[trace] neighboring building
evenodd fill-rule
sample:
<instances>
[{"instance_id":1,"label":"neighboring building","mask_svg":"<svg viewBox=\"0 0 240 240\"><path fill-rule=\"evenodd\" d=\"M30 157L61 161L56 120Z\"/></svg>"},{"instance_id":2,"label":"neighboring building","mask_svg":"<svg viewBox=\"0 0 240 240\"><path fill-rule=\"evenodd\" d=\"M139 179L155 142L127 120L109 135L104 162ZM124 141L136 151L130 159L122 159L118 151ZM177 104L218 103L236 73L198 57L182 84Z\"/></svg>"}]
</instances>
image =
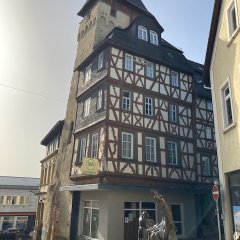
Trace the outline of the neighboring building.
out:
<instances>
[{"instance_id":1,"label":"neighboring building","mask_svg":"<svg viewBox=\"0 0 240 240\"><path fill-rule=\"evenodd\" d=\"M203 66L185 58L182 51L173 46L161 37L163 29L152 14L148 12L141 0L100 0L88 0L78 14L83 18L80 24L78 38L79 44L66 114L56 164L56 181L48 192L49 210L42 239L71 239L130 240L137 239L138 219L142 210L146 210L155 221L160 221L159 210L150 191L154 189L163 194L171 207L178 237L184 239L211 235L215 229L214 224L211 218L213 202L211 195L212 182L218 177L217 161L210 90L204 89L202 80Z\"/></svg>"},{"instance_id":2,"label":"neighboring building","mask_svg":"<svg viewBox=\"0 0 240 240\"><path fill-rule=\"evenodd\" d=\"M29 231L33 231L36 212L37 204L37 199L38 199L37 195L39 184L39 178L15 177L10 177L0 176L0 231L5 230L9 228L14 228L23 229Z\"/></svg>"},{"instance_id":3,"label":"neighboring building","mask_svg":"<svg viewBox=\"0 0 240 240\"><path fill-rule=\"evenodd\" d=\"M58 151L60 143L62 130L64 121L58 121L55 125L44 138L41 142L42 145L46 147L46 154L45 158L41 162L41 174L39 192L39 199L38 203L37 214L36 225L42 226L37 230L43 233L43 237L45 234L46 225L48 225L48 220L49 212L51 212L51 205L47 204L49 203L48 194L51 190L51 186L56 183L55 172L55 168L57 159Z\"/></svg>"},{"instance_id":4,"label":"neighboring building","mask_svg":"<svg viewBox=\"0 0 240 240\"><path fill-rule=\"evenodd\" d=\"M216 140L218 148L219 170L220 185L221 191L224 218L225 238L231 239L235 231L240 235L240 222L239 218L240 214L240 127L238 122L240 119L240 70L239 66L240 60L240 11L240 2L237 0L216 0L212 20L205 63L206 64L204 74L205 84L212 89L212 97L214 105L214 118L216 129Z\"/></svg>"}]
</instances>

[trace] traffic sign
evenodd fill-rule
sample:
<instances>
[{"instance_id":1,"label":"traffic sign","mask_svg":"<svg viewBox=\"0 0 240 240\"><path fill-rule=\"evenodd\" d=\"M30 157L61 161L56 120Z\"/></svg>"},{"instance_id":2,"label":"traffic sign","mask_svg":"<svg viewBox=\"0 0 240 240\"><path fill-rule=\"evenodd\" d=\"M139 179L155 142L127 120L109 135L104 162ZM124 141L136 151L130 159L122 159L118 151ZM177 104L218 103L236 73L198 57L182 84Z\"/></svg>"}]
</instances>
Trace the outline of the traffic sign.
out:
<instances>
[{"instance_id":1,"label":"traffic sign","mask_svg":"<svg viewBox=\"0 0 240 240\"><path fill-rule=\"evenodd\" d=\"M214 185L212 189L212 192L214 201L218 201L219 195L219 190L217 185Z\"/></svg>"}]
</instances>

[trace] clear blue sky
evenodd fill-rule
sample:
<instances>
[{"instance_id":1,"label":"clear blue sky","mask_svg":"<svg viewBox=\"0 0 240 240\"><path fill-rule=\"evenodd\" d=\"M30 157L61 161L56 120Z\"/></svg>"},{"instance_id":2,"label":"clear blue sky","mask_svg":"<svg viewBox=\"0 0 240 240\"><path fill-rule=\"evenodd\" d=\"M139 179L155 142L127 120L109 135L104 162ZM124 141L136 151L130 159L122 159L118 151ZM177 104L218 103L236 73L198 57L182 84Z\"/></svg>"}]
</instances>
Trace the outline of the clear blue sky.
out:
<instances>
[{"instance_id":1,"label":"clear blue sky","mask_svg":"<svg viewBox=\"0 0 240 240\"><path fill-rule=\"evenodd\" d=\"M45 148L39 144L42 139L57 121L65 117L66 108L76 51L78 26L81 18L76 15L84 3L84 0L0 0L0 130L0 175L19 176L27 176L40 177L40 161L45 155ZM186 57L197 62L203 63L204 61L213 5L213 0L142 0L147 8L157 19L164 29L163 37L175 46L182 49Z\"/></svg>"}]
</instances>

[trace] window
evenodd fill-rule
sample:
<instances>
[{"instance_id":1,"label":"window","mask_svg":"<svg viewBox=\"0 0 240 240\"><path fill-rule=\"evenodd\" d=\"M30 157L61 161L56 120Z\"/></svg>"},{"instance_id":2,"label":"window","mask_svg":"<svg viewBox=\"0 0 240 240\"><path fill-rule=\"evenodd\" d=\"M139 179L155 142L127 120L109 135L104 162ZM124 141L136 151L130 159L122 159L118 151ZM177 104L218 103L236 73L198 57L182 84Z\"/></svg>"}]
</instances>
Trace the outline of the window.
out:
<instances>
[{"instance_id":1,"label":"window","mask_svg":"<svg viewBox=\"0 0 240 240\"><path fill-rule=\"evenodd\" d=\"M152 78L154 77L154 64L150 62L147 62L146 67L146 75L147 77Z\"/></svg>"},{"instance_id":2,"label":"window","mask_svg":"<svg viewBox=\"0 0 240 240\"><path fill-rule=\"evenodd\" d=\"M171 207L173 219L175 225L176 235L183 235L183 227L182 210L182 206L179 204L171 204Z\"/></svg>"},{"instance_id":3,"label":"window","mask_svg":"<svg viewBox=\"0 0 240 240\"><path fill-rule=\"evenodd\" d=\"M210 176L210 158L207 156L203 156L202 159L202 175L209 176Z\"/></svg>"},{"instance_id":4,"label":"window","mask_svg":"<svg viewBox=\"0 0 240 240\"><path fill-rule=\"evenodd\" d=\"M142 26L138 26L138 38L144 40L144 41L148 41L148 37L147 30L146 28Z\"/></svg>"},{"instance_id":5,"label":"window","mask_svg":"<svg viewBox=\"0 0 240 240\"><path fill-rule=\"evenodd\" d=\"M0 205L3 205L4 203L4 196L0 196Z\"/></svg>"},{"instance_id":6,"label":"window","mask_svg":"<svg viewBox=\"0 0 240 240\"><path fill-rule=\"evenodd\" d=\"M149 220L151 219L153 220L153 224L155 224L156 220L156 204L153 202L124 202L124 216L125 224L129 224L129 227L133 228L131 224L134 222L138 222L139 218L141 215L143 211L147 211L147 212L149 216Z\"/></svg>"},{"instance_id":7,"label":"window","mask_svg":"<svg viewBox=\"0 0 240 240\"><path fill-rule=\"evenodd\" d=\"M88 98L84 103L84 111L83 116L84 118L88 116L89 115L90 107L90 98Z\"/></svg>"},{"instance_id":8,"label":"window","mask_svg":"<svg viewBox=\"0 0 240 240\"><path fill-rule=\"evenodd\" d=\"M92 135L91 148L91 158L97 158L98 156L98 133L96 133Z\"/></svg>"},{"instance_id":9,"label":"window","mask_svg":"<svg viewBox=\"0 0 240 240\"><path fill-rule=\"evenodd\" d=\"M169 141L168 142L168 163L172 165L177 165L178 163L178 151L177 142Z\"/></svg>"},{"instance_id":10,"label":"window","mask_svg":"<svg viewBox=\"0 0 240 240\"><path fill-rule=\"evenodd\" d=\"M133 71L133 56L128 54L126 54L125 57L125 69L131 71Z\"/></svg>"},{"instance_id":11,"label":"window","mask_svg":"<svg viewBox=\"0 0 240 240\"><path fill-rule=\"evenodd\" d=\"M126 110L130 111L131 109L131 104L130 106L131 98L131 93L127 91L123 91L122 106L123 109Z\"/></svg>"},{"instance_id":12,"label":"window","mask_svg":"<svg viewBox=\"0 0 240 240\"><path fill-rule=\"evenodd\" d=\"M207 100L207 110L212 111L213 109L212 101L211 100Z\"/></svg>"},{"instance_id":13,"label":"window","mask_svg":"<svg viewBox=\"0 0 240 240\"><path fill-rule=\"evenodd\" d=\"M170 105L170 121L174 123L178 122L177 121L177 106L175 105Z\"/></svg>"},{"instance_id":14,"label":"window","mask_svg":"<svg viewBox=\"0 0 240 240\"><path fill-rule=\"evenodd\" d=\"M102 108L103 96L103 90L102 89L98 91L97 96L96 110L98 110Z\"/></svg>"},{"instance_id":15,"label":"window","mask_svg":"<svg viewBox=\"0 0 240 240\"><path fill-rule=\"evenodd\" d=\"M234 34L238 26L237 16L237 12L236 8L235 1L232 1L232 2L227 11L228 23L229 38L231 38Z\"/></svg>"},{"instance_id":16,"label":"window","mask_svg":"<svg viewBox=\"0 0 240 240\"><path fill-rule=\"evenodd\" d=\"M102 68L103 66L103 52L99 54L98 59L98 70Z\"/></svg>"},{"instance_id":17,"label":"window","mask_svg":"<svg viewBox=\"0 0 240 240\"><path fill-rule=\"evenodd\" d=\"M146 156L146 161L152 162L156 162L156 139L151 137L146 137L145 140Z\"/></svg>"},{"instance_id":18,"label":"window","mask_svg":"<svg viewBox=\"0 0 240 240\"><path fill-rule=\"evenodd\" d=\"M83 235L86 236L96 239L98 239L98 234L99 216L99 202L97 201L84 201L83 218Z\"/></svg>"},{"instance_id":19,"label":"window","mask_svg":"<svg viewBox=\"0 0 240 240\"><path fill-rule=\"evenodd\" d=\"M152 98L146 97L145 98L145 114L149 116L152 116L153 114L153 102Z\"/></svg>"},{"instance_id":20,"label":"window","mask_svg":"<svg viewBox=\"0 0 240 240\"><path fill-rule=\"evenodd\" d=\"M90 65L86 67L85 74L85 83L89 81L91 77L91 72L92 64L90 64Z\"/></svg>"},{"instance_id":21,"label":"window","mask_svg":"<svg viewBox=\"0 0 240 240\"><path fill-rule=\"evenodd\" d=\"M133 134L123 132L122 135L122 158L127 159L133 159Z\"/></svg>"},{"instance_id":22,"label":"window","mask_svg":"<svg viewBox=\"0 0 240 240\"><path fill-rule=\"evenodd\" d=\"M28 217L26 216L20 216L16 217L17 219L16 224L16 228L20 229L25 230L27 229Z\"/></svg>"},{"instance_id":23,"label":"window","mask_svg":"<svg viewBox=\"0 0 240 240\"><path fill-rule=\"evenodd\" d=\"M9 228L13 228L14 226L14 217L9 217L5 216L7 217L3 217L2 228L2 230L5 230Z\"/></svg>"},{"instance_id":24,"label":"window","mask_svg":"<svg viewBox=\"0 0 240 240\"><path fill-rule=\"evenodd\" d=\"M232 124L233 122L232 103L231 105L231 96L229 84L228 83L222 88L222 92L223 108L224 122L224 126L225 128Z\"/></svg>"},{"instance_id":25,"label":"window","mask_svg":"<svg viewBox=\"0 0 240 240\"><path fill-rule=\"evenodd\" d=\"M206 127L206 138L208 139L212 139L212 132L211 127Z\"/></svg>"},{"instance_id":26,"label":"window","mask_svg":"<svg viewBox=\"0 0 240 240\"><path fill-rule=\"evenodd\" d=\"M173 71L171 73L171 85L177 87L178 87L179 83L178 77L178 73Z\"/></svg>"},{"instance_id":27,"label":"window","mask_svg":"<svg viewBox=\"0 0 240 240\"><path fill-rule=\"evenodd\" d=\"M158 45L158 34L155 32L151 30L150 31L150 43L155 44L153 45Z\"/></svg>"},{"instance_id":28,"label":"window","mask_svg":"<svg viewBox=\"0 0 240 240\"><path fill-rule=\"evenodd\" d=\"M80 144L79 147L79 153L77 163L81 163L82 162L84 157L85 157L86 151L86 138L81 138L79 144Z\"/></svg>"}]
</instances>

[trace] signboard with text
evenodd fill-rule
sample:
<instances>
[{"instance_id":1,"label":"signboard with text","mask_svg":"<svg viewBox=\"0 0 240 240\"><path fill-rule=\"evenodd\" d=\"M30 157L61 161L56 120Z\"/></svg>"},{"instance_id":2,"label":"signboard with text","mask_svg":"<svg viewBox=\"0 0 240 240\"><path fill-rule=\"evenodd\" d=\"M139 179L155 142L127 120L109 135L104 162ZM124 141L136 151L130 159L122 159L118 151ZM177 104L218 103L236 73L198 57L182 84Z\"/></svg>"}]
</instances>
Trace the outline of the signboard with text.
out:
<instances>
[{"instance_id":1,"label":"signboard with text","mask_svg":"<svg viewBox=\"0 0 240 240\"><path fill-rule=\"evenodd\" d=\"M81 166L82 174L91 175L97 175L99 172L100 166L99 168L99 163L98 159L88 158L84 158L83 161L82 168Z\"/></svg>"}]
</instances>

